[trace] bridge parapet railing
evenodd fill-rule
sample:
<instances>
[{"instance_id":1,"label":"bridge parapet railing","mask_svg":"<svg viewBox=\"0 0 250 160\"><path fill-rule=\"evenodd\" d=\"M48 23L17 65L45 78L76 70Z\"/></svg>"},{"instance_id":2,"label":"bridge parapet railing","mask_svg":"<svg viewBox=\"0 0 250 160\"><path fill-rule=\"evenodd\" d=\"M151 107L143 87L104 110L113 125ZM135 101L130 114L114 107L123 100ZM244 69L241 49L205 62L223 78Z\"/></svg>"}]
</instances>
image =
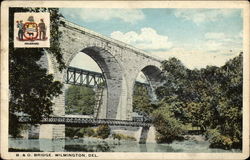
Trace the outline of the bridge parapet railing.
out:
<instances>
[{"instance_id":1,"label":"bridge parapet railing","mask_svg":"<svg viewBox=\"0 0 250 160\"><path fill-rule=\"evenodd\" d=\"M17 120L21 123L29 123L48 124L58 124L73 125L75 124L82 125L86 124L91 125L98 125L105 124L109 125L126 126L141 126L143 127L150 126L153 124L149 122L137 121L122 120L108 119L100 119L86 118L68 117L44 117L41 121L37 122L32 122L29 116L22 116Z\"/></svg>"}]
</instances>

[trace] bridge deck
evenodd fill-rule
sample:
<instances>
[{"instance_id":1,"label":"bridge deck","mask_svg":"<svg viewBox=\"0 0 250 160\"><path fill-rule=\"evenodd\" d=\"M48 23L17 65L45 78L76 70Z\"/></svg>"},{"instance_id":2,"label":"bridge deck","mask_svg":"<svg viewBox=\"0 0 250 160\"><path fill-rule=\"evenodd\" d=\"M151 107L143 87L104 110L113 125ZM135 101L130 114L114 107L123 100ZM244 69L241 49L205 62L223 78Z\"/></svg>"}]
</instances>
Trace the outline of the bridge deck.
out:
<instances>
[{"instance_id":1,"label":"bridge deck","mask_svg":"<svg viewBox=\"0 0 250 160\"><path fill-rule=\"evenodd\" d=\"M71 126L84 126L88 125L95 126L104 124L118 126L125 126L144 127L149 127L153 124L149 122L137 121L122 120L108 119L101 119L85 118L67 117L47 117L49 118L44 118L40 121L35 123L37 123L38 124L63 124ZM23 116L18 118L19 123L34 123L34 122L31 121L29 117L25 117Z\"/></svg>"}]
</instances>

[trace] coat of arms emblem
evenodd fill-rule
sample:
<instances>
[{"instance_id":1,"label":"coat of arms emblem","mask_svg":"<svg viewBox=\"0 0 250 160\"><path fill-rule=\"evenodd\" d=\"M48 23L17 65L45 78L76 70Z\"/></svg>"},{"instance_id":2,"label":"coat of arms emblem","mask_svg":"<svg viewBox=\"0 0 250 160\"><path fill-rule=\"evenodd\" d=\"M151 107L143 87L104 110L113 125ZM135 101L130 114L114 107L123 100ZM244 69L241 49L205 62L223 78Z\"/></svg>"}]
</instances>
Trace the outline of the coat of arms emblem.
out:
<instances>
[{"instance_id":1,"label":"coat of arms emblem","mask_svg":"<svg viewBox=\"0 0 250 160\"><path fill-rule=\"evenodd\" d=\"M49 33L49 13L19 13L16 15L21 15L15 17L16 22L15 31L15 46L19 47L48 47L49 45L49 34L46 33Z\"/></svg>"},{"instance_id":2,"label":"coat of arms emblem","mask_svg":"<svg viewBox=\"0 0 250 160\"><path fill-rule=\"evenodd\" d=\"M36 24L38 23L34 22L34 18L35 17L31 16L27 19L29 20L23 24L23 20L17 21L17 28L19 29L18 34L18 40L23 41L28 41L41 40L45 40L47 39L46 34L46 26L43 19L40 19L40 23Z\"/></svg>"}]
</instances>

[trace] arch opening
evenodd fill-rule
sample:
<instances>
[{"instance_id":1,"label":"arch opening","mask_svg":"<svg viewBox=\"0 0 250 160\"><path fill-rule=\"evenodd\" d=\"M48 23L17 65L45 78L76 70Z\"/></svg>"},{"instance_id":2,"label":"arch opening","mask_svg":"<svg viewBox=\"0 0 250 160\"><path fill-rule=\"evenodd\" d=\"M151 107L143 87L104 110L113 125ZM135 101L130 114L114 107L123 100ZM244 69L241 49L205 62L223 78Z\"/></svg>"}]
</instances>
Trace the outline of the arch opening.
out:
<instances>
[{"instance_id":1,"label":"arch opening","mask_svg":"<svg viewBox=\"0 0 250 160\"><path fill-rule=\"evenodd\" d=\"M78 105L79 109L72 114L79 117L79 113L75 113L79 111L82 116L89 118L114 118L117 113L117 106L118 106L121 89L120 85L122 80L121 68L114 56L107 51L98 47L87 47L75 56L70 62L65 75L64 74L65 83L73 85L71 88L71 93L67 88L65 95L65 102L66 108L65 112L67 117L68 115L73 113L69 109L69 102L71 99L73 105ZM74 90L78 90L78 93L72 93L72 88ZM73 101L69 94L73 94L76 98L75 99L73 95ZM109 92L113 90L117 92Z\"/></svg>"},{"instance_id":2,"label":"arch opening","mask_svg":"<svg viewBox=\"0 0 250 160\"><path fill-rule=\"evenodd\" d=\"M158 67L151 65L144 67L138 74L133 86L133 101L132 105L133 109L133 113L132 116L133 120L139 120L144 121L148 119L149 119L149 115L153 110L155 106L156 108L155 104L158 100L156 95L155 92L156 87L161 84L161 71Z\"/></svg>"},{"instance_id":3,"label":"arch opening","mask_svg":"<svg viewBox=\"0 0 250 160\"><path fill-rule=\"evenodd\" d=\"M145 67L141 70L148 80L150 84L151 87L154 88L158 85L160 85L161 81L161 69L155 66L151 65Z\"/></svg>"}]
</instances>

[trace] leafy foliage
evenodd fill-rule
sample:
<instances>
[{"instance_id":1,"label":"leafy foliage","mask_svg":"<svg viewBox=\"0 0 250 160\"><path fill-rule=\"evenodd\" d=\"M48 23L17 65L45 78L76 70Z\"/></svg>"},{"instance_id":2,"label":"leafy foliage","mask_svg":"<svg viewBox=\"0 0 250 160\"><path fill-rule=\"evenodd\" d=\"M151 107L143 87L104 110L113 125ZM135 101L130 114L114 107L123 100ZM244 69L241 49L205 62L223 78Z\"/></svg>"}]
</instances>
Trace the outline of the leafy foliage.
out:
<instances>
[{"instance_id":1,"label":"leafy foliage","mask_svg":"<svg viewBox=\"0 0 250 160\"><path fill-rule=\"evenodd\" d=\"M170 111L170 108L165 104L161 104L160 108L159 108L153 112L154 122L152 122L156 125L154 125L158 134L156 134L156 141L159 143L165 142L170 143L174 140L178 140L182 139L182 135L184 132L183 126L181 122L175 118L174 113Z\"/></svg>"},{"instance_id":2,"label":"leafy foliage","mask_svg":"<svg viewBox=\"0 0 250 160\"><path fill-rule=\"evenodd\" d=\"M163 121L161 127L165 128L166 124L165 120L172 121L171 116L174 117L183 124L191 123L195 126L200 127L204 132L210 132L206 133L214 136L208 136L212 147L218 147L226 149L235 148L241 148L242 142L242 94L243 74L242 53L237 57L228 61L224 66L220 67L211 66L198 70L197 69L191 70L186 68L180 61L175 58L172 58L167 61L164 61L162 66L165 76L165 84L157 88L156 93L163 104L163 107L168 110L171 114L166 111L162 110L155 116L157 121ZM166 132L167 129L157 129L163 138L161 139L167 138ZM211 133L210 131L216 129L216 132ZM165 115L161 117L160 113ZM166 116L170 114L170 117Z\"/></svg>"},{"instance_id":3,"label":"leafy foliage","mask_svg":"<svg viewBox=\"0 0 250 160\"><path fill-rule=\"evenodd\" d=\"M66 90L65 97L65 103L66 107L65 112L67 114L75 114L90 115L94 113L95 99L95 93L92 88L83 86L71 86Z\"/></svg>"},{"instance_id":4,"label":"leafy foliage","mask_svg":"<svg viewBox=\"0 0 250 160\"><path fill-rule=\"evenodd\" d=\"M95 129L88 127L82 127L84 128L78 127L67 127L66 125L65 130L65 136L68 137L72 138L76 136L77 137L79 138L87 136L88 137L95 137L97 136L96 133Z\"/></svg>"},{"instance_id":5,"label":"leafy foliage","mask_svg":"<svg viewBox=\"0 0 250 160\"><path fill-rule=\"evenodd\" d=\"M68 137L72 138L76 136L77 138L78 136L78 138L87 136L88 137L96 137L104 139L108 138L111 132L111 130L109 126L107 125L101 125L99 126L95 129L94 129L90 127L82 127L84 128L76 127L66 127L65 129L65 133L66 137Z\"/></svg>"},{"instance_id":6,"label":"leafy foliage","mask_svg":"<svg viewBox=\"0 0 250 160\"><path fill-rule=\"evenodd\" d=\"M67 137L74 138L72 137L76 136L76 134L80 129L79 128L71 127L65 127L65 136Z\"/></svg>"},{"instance_id":7,"label":"leafy foliage","mask_svg":"<svg viewBox=\"0 0 250 160\"><path fill-rule=\"evenodd\" d=\"M156 106L155 105L151 103L151 98L146 87L138 85L135 84L134 92L133 95L134 95L133 98L133 111L138 113L142 113L148 115L150 115L152 113Z\"/></svg>"},{"instance_id":8,"label":"leafy foliage","mask_svg":"<svg viewBox=\"0 0 250 160\"><path fill-rule=\"evenodd\" d=\"M109 138L107 137L109 136L111 131L110 127L106 124L104 125L100 125L96 130L97 137L99 137L103 139Z\"/></svg>"},{"instance_id":9,"label":"leafy foliage","mask_svg":"<svg viewBox=\"0 0 250 160\"><path fill-rule=\"evenodd\" d=\"M220 130L215 129L211 129L207 131L207 134L209 138L209 142L211 143L210 146L212 148L217 148L230 149L232 147L233 141L227 136L222 135L219 131Z\"/></svg>"},{"instance_id":10,"label":"leafy foliage","mask_svg":"<svg viewBox=\"0 0 250 160\"><path fill-rule=\"evenodd\" d=\"M16 113L21 113L29 115L34 122L38 121L44 116L49 116L52 112L52 99L62 93L61 91L62 85L59 81L54 81L54 78L52 74L47 74L47 70L43 68L37 63L40 59L45 53L43 48L14 48L13 37L14 39L14 12L51 12L51 48L47 49L46 50L54 56L55 56L59 65L60 70L65 67L62 56L60 52L60 48L58 40L61 36L58 30L58 26L60 14L59 15L58 9L32 8L10 8L9 13L9 31L10 29L9 38L9 89L10 93L9 106L10 121L9 126L10 130L10 134L17 135L15 134L20 126L20 125L16 123Z\"/></svg>"}]
</instances>

